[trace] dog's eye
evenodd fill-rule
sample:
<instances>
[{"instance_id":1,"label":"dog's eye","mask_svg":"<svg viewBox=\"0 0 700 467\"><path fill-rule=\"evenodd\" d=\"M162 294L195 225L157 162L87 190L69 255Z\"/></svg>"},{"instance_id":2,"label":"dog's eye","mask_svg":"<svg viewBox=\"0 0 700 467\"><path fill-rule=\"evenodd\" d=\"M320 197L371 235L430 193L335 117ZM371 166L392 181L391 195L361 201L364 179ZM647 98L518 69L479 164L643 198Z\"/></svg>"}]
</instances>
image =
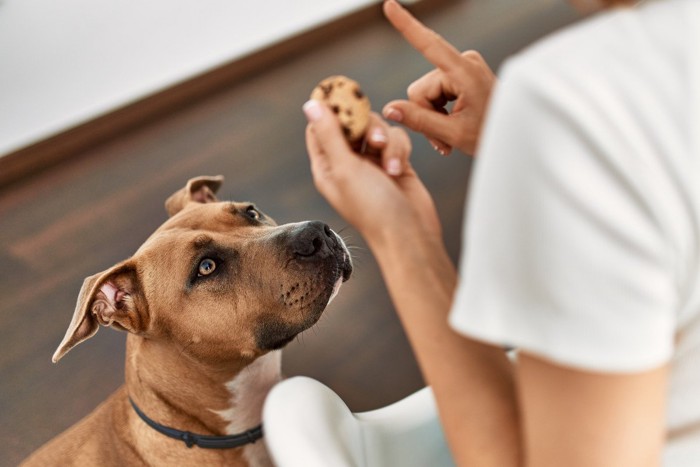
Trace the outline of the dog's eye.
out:
<instances>
[{"instance_id":1,"label":"dog's eye","mask_svg":"<svg viewBox=\"0 0 700 467\"><path fill-rule=\"evenodd\" d=\"M215 271L217 265L215 261L209 258L204 258L200 263L198 269L198 276L207 276L211 274Z\"/></svg>"},{"instance_id":2,"label":"dog's eye","mask_svg":"<svg viewBox=\"0 0 700 467\"><path fill-rule=\"evenodd\" d=\"M245 211L247 216L252 219L258 221L256 220L260 220L262 216L260 212L253 206L248 206Z\"/></svg>"}]
</instances>

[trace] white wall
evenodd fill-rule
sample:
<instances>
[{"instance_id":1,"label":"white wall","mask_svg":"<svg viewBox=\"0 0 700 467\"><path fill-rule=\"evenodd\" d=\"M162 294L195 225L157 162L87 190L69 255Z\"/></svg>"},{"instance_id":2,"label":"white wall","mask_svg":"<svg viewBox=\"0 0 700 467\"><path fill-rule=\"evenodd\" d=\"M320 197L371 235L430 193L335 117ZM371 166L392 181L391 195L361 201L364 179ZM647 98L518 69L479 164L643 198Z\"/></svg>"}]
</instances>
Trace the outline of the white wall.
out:
<instances>
[{"instance_id":1,"label":"white wall","mask_svg":"<svg viewBox=\"0 0 700 467\"><path fill-rule=\"evenodd\" d=\"M173 84L240 57L379 0L0 0L0 156L60 132Z\"/></svg>"}]
</instances>

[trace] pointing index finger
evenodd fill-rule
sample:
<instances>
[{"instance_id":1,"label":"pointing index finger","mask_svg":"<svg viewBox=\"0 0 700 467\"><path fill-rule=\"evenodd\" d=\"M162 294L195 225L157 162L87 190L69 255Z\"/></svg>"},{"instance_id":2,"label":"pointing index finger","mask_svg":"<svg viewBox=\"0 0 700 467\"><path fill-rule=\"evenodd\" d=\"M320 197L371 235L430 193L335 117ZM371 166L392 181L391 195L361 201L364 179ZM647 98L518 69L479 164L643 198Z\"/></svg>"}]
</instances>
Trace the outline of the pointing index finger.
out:
<instances>
[{"instance_id":1,"label":"pointing index finger","mask_svg":"<svg viewBox=\"0 0 700 467\"><path fill-rule=\"evenodd\" d=\"M438 34L424 25L414 17L394 0L386 0L383 6L384 14L393 26L401 33L408 43L416 49L431 63L438 68L447 71L454 69L460 62L460 52Z\"/></svg>"}]
</instances>

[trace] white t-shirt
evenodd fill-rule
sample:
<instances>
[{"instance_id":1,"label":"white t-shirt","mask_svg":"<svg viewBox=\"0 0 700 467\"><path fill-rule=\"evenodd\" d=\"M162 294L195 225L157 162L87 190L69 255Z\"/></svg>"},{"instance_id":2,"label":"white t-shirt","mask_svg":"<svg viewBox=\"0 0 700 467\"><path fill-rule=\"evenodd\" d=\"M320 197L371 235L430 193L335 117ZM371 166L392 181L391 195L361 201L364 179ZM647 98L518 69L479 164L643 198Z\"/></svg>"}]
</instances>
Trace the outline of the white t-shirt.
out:
<instances>
[{"instance_id":1,"label":"white t-shirt","mask_svg":"<svg viewBox=\"0 0 700 467\"><path fill-rule=\"evenodd\" d=\"M700 466L700 0L656 0L632 9L616 9L572 27L526 50L506 64L492 102L475 166L466 214L460 284L449 320L456 330L479 340L517 347L563 365L592 371L629 372L648 370L669 362L672 368L668 413L668 440L665 465Z\"/></svg>"}]
</instances>

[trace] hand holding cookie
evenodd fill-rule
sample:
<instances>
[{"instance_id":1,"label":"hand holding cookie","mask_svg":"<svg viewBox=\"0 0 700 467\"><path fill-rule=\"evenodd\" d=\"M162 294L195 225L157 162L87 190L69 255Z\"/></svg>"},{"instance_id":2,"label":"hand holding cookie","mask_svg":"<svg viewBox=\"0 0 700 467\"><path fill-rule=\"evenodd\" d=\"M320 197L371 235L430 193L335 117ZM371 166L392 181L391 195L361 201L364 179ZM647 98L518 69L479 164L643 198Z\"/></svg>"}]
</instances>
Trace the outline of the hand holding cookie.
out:
<instances>
[{"instance_id":1,"label":"hand holding cookie","mask_svg":"<svg viewBox=\"0 0 700 467\"><path fill-rule=\"evenodd\" d=\"M407 136L396 128L392 128L377 115L372 113L369 99L364 93L357 82L345 76L335 75L324 79L318 83L311 93L309 103L317 102L325 105L335 117L344 138L353 152L361 155L384 168L389 175L396 176L401 175L410 151L410 142ZM404 151L404 146L408 146L408 150ZM393 142L388 141L393 138Z\"/></svg>"},{"instance_id":2,"label":"hand holding cookie","mask_svg":"<svg viewBox=\"0 0 700 467\"><path fill-rule=\"evenodd\" d=\"M337 211L367 238L382 238L381 230L388 226L396 226L410 217L417 218L422 226L436 233L440 233L440 223L430 196L410 164L411 142L405 130L398 126L391 126L376 113L370 113L365 140L369 155L357 153L347 141L348 132L343 132L338 116L328 104L312 98L302 107L309 122L306 129L306 142L315 186Z\"/></svg>"}]
</instances>

